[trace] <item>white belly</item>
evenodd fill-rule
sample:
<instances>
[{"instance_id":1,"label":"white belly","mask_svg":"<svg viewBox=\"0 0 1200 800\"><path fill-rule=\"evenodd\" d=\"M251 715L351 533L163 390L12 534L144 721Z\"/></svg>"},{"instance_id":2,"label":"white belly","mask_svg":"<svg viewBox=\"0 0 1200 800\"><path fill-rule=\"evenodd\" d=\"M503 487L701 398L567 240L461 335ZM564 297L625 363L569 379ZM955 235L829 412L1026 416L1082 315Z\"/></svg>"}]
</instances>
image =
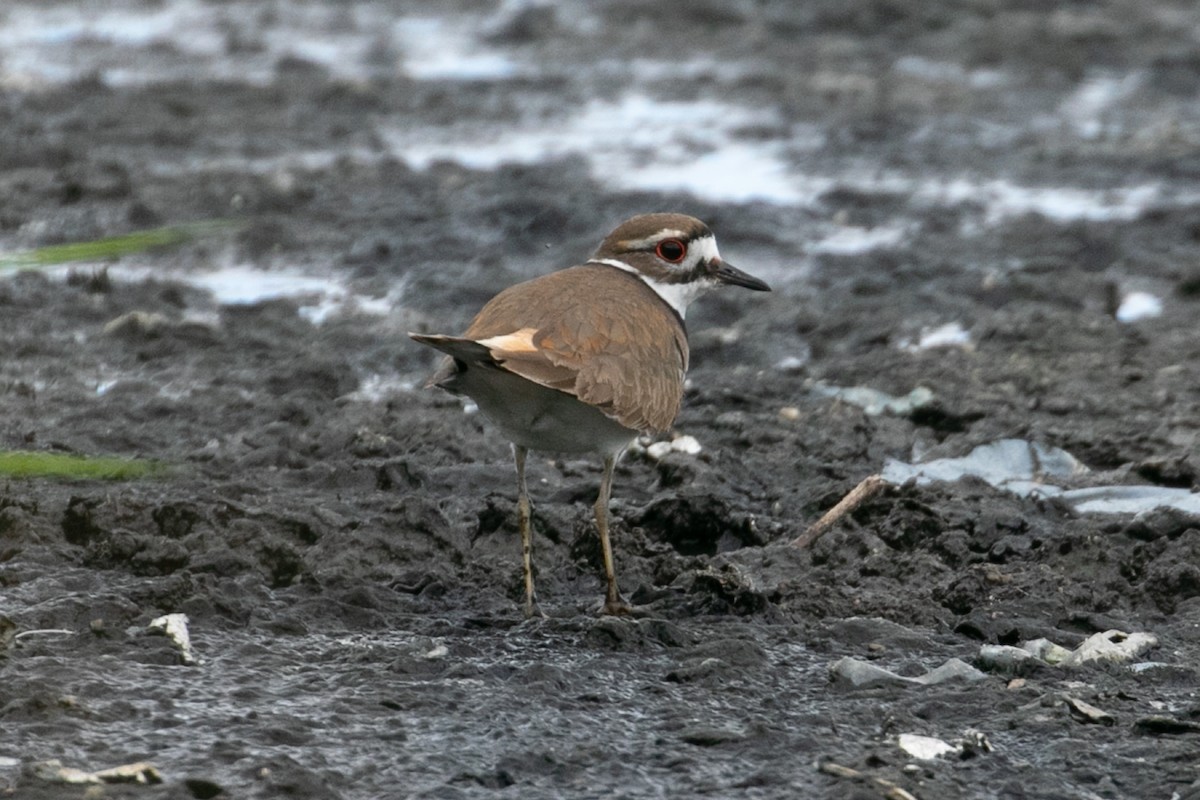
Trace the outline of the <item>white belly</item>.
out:
<instances>
[{"instance_id":1,"label":"white belly","mask_svg":"<svg viewBox=\"0 0 1200 800\"><path fill-rule=\"evenodd\" d=\"M637 432L620 424L596 409L563 392L546 388L514 375L498 370L482 370L474 367L456 377L454 389L472 398L484 414L510 441L530 449L560 452L590 452L613 456L626 448L637 436Z\"/></svg>"}]
</instances>

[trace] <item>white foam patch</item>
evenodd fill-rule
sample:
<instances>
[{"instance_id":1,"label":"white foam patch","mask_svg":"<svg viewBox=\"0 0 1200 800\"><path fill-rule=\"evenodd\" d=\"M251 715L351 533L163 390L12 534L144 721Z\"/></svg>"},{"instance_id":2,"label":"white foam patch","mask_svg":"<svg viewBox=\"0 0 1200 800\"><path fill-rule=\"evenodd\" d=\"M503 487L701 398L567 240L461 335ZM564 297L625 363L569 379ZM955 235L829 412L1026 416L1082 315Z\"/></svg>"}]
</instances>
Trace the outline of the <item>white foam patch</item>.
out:
<instances>
[{"instance_id":1,"label":"white foam patch","mask_svg":"<svg viewBox=\"0 0 1200 800\"><path fill-rule=\"evenodd\" d=\"M374 165L384 160L385 156L364 148L295 150L277 155L257 157L247 157L238 155L204 156L184 156L175 161L153 163L146 166L150 174L161 177L177 177L199 171L235 170L260 175L271 175L277 181L287 182L293 177L290 173L294 171L317 171L327 169L344 160L365 165Z\"/></svg>"},{"instance_id":2,"label":"white foam patch","mask_svg":"<svg viewBox=\"0 0 1200 800\"><path fill-rule=\"evenodd\" d=\"M1158 317L1163 313L1163 304L1161 299L1154 295L1146 292L1136 291L1124 296L1115 314L1117 320L1124 323L1130 323L1144 319Z\"/></svg>"},{"instance_id":3,"label":"white foam patch","mask_svg":"<svg viewBox=\"0 0 1200 800\"><path fill-rule=\"evenodd\" d=\"M1126 221L1136 219L1148 208L1164 199L1162 186L1156 183L1106 189L1086 189L1074 187L1028 187L1001 180L977 181L961 178L948 181L930 181L916 185L914 194L919 198L942 205L974 203L984 206L984 224L993 225L1013 217L1035 213L1057 222L1088 221Z\"/></svg>"},{"instance_id":4,"label":"white foam patch","mask_svg":"<svg viewBox=\"0 0 1200 800\"><path fill-rule=\"evenodd\" d=\"M894 62L892 67L894 71L921 79L933 83L942 83L963 85L975 89L991 89L1001 87L1010 82L1008 75L1000 70L988 69L968 69L958 63L931 60L918 56L902 56Z\"/></svg>"},{"instance_id":5,"label":"white foam patch","mask_svg":"<svg viewBox=\"0 0 1200 800\"><path fill-rule=\"evenodd\" d=\"M1021 440L1008 439L977 447L967 456L941 459L919 464L908 464L892 459L887 459L881 474L886 481L899 484L914 479L919 485L934 482L952 482L968 476L979 478L993 486L1024 495L1036 494L1048 491L1059 493L1061 489L1041 483L1048 478L1067 478L1086 473L1088 469L1066 451Z\"/></svg>"},{"instance_id":6,"label":"white foam patch","mask_svg":"<svg viewBox=\"0 0 1200 800\"><path fill-rule=\"evenodd\" d=\"M40 3L11 4L0 13L0 84L28 88L70 81L96 72L109 85L140 85L160 81L196 78L195 65L187 57L203 57L204 78L270 83L281 58L296 57L318 64L340 78L362 81L381 71L403 71L415 79L501 80L518 73L518 64L481 40L482 23L495 17L466 13L439 18L399 17L389 3L336 4L282 3L273 5L270 15L262 15L262 3L235 0L218 5L192 0L168 0L127 9L116 4L89 3L48 5Z\"/></svg>"},{"instance_id":7,"label":"white foam patch","mask_svg":"<svg viewBox=\"0 0 1200 800\"><path fill-rule=\"evenodd\" d=\"M106 42L127 46L144 46L177 38L173 43L186 51L217 53L225 40L216 36L209 21L212 13L197 2L167 2L133 10L107 4L48 4L16 5L6 10L5 25L0 30L0 43L14 50L30 45L76 45L87 41ZM186 30L191 36L182 36Z\"/></svg>"},{"instance_id":8,"label":"white foam patch","mask_svg":"<svg viewBox=\"0 0 1200 800\"><path fill-rule=\"evenodd\" d=\"M507 131L479 127L431 132L398 125L383 133L393 154L418 169L440 160L450 160L471 168L491 170L506 162L531 163L578 154L587 158L597 179L617 188L687 191L699 197L739 202L757 200L788 204L813 200L814 195L791 182L781 143L745 142L736 139L739 128L775 124L774 115L707 99L688 101L659 100L635 91L615 101L591 101L572 117L560 121L530 120Z\"/></svg>"},{"instance_id":9,"label":"white foam patch","mask_svg":"<svg viewBox=\"0 0 1200 800\"><path fill-rule=\"evenodd\" d=\"M396 395L411 392L417 388L417 384L409 378L405 378L395 374L387 375L372 373L364 378L357 389L349 395L351 399L362 402L373 403L380 402Z\"/></svg>"},{"instance_id":10,"label":"white foam patch","mask_svg":"<svg viewBox=\"0 0 1200 800\"><path fill-rule=\"evenodd\" d=\"M4 53L0 83L28 88L77 79L91 73L97 73L114 85L139 83L136 50L158 44L171 46L180 54L210 56L223 53L227 37L215 27L216 15L199 2L166 2L149 8L128 9L106 4L15 5L4 11L4 24L0 26L0 52ZM90 57L82 57L80 50L88 47ZM106 57L102 51L106 46L113 51ZM162 70L156 64L146 70Z\"/></svg>"},{"instance_id":11,"label":"white foam patch","mask_svg":"<svg viewBox=\"0 0 1200 800\"><path fill-rule=\"evenodd\" d=\"M266 271L250 267L236 266L205 273L172 276L209 292L220 305L244 305L289 298L308 300L299 306L298 314L318 326L337 314L356 313L371 315L387 315L404 290L402 283L382 298L370 297L354 293L345 284L334 278L279 271Z\"/></svg>"},{"instance_id":12,"label":"white foam patch","mask_svg":"<svg viewBox=\"0 0 1200 800\"><path fill-rule=\"evenodd\" d=\"M176 276L192 285L210 292L220 305L242 305L259 303L276 299L312 296L319 297L344 294L344 288L332 279L285 272L270 272L249 267L233 266L210 272Z\"/></svg>"},{"instance_id":13,"label":"white foam patch","mask_svg":"<svg viewBox=\"0 0 1200 800\"><path fill-rule=\"evenodd\" d=\"M995 487L1025 497L1055 497L1082 513L1140 513L1163 507L1175 508L1190 513L1200 513L1200 494L1188 490L1148 485L1106 485L1067 490L1058 484L1087 474L1088 468L1064 450L1023 440L1007 439L979 446L963 457L939 459L912 465L890 458L885 463L880 477L891 483L901 484L911 480L920 485L936 482L954 482L968 476L978 478Z\"/></svg>"},{"instance_id":14,"label":"white foam patch","mask_svg":"<svg viewBox=\"0 0 1200 800\"><path fill-rule=\"evenodd\" d=\"M413 17L397 20L392 28L397 46L403 55L403 66L406 73L418 80L450 79L455 80L499 80L511 77L518 73L518 66L512 59L500 52L484 46L479 40L478 25L464 19L453 19L446 17Z\"/></svg>"},{"instance_id":15,"label":"white foam patch","mask_svg":"<svg viewBox=\"0 0 1200 800\"><path fill-rule=\"evenodd\" d=\"M857 255L879 249L895 248L904 242L907 234L907 228L902 226L881 226L873 228L866 228L854 226L840 226L831 233L808 246L809 252L836 255Z\"/></svg>"},{"instance_id":16,"label":"white foam patch","mask_svg":"<svg viewBox=\"0 0 1200 800\"><path fill-rule=\"evenodd\" d=\"M948 347L967 348L971 345L970 336L960 323L956 321L937 326L922 328L920 334L915 342L911 340L902 340L899 344L900 348L909 351L916 351Z\"/></svg>"},{"instance_id":17,"label":"white foam patch","mask_svg":"<svg viewBox=\"0 0 1200 800\"><path fill-rule=\"evenodd\" d=\"M1106 75L1094 76L1084 80L1078 89L1060 104L1059 117L1072 127L1080 137L1088 140L1100 138L1105 132L1107 115L1113 107L1133 95L1143 84L1143 74L1135 72L1120 76Z\"/></svg>"},{"instance_id":18,"label":"white foam patch","mask_svg":"<svg viewBox=\"0 0 1200 800\"><path fill-rule=\"evenodd\" d=\"M650 83L659 81L716 79L721 81L732 82L744 77L751 77L758 73L750 63L730 60L716 60L710 57L694 56L680 60L673 60L639 57L608 60L597 65L601 71L617 76L631 75L635 83ZM587 6L576 6L581 12Z\"/></svg>"},{"instance_id":19,"label":"white foam patch","mask_svg":"<svg viewBox=\"0 0 1200 800\"><path fill-rule=\"evenodd\" d=\"M978 224L993 226L1019 216L1034 213L1058 223L1081 221L1128 221L1136 219L1148 209L1156 206L1193 204L1200 200L1200 191L1170 191L1158 182L1098 189L1067 186L1026 186L1002 179L978 179L973 177L935 178L919 177L897 172L880 173L850 173L834 178L809 177L815 187L823 182L827 189L842 188L866 194L906 195L919 204L946 206L974 205L980 208Z\"/></svg>"},{"instance_id":20,"label":"white foam patch","mask_svg":"<svg viewBox=\"0 0 1200 800\"><path fill-rule=\"evenodd\" d=\"M819 129L784 129L772 113L708 99L686 101L662 100L634 91L614 101L593 101L563 120L528 119L498 131L495 126L461 125L432 130L395 124L381 132L392 154L420 170L441 159L476 169L493 170L505 163L534 163L567 156L585 157L596 180L616 189L684 191L704 199L728 202L764 201L782 205L815 206L828 191L843 187L857 192L906 195L918 204L979 207L978 224L990 227L1032 212L1057 222L1133 220L1153 205L1190 202L1198 198L1169 193L1158 182L1099 189L1064 186L1024 186L1007 180L964 177L929 177L875 170L824 175L799 173L788 160L797 152L819 147L824 140ZM852 253L899 245L907 234L907 225L837 231L813 246L817 252ZM778 137L748 141L739 137L740 130L781 128Z\"/></svg>"},{"instance_id":21,"label":"white foam patch","mask_svg":"<svg viewBox=\"0 0 1200 800\"><path fill-rule=\"evenodd\" d=\"M1081 513L1142 513L1162 507L1174 508L1191 513L1200 514L1200 494L1187 489L1147 486L1111 485L1068 491L1060 495L1069 502Z\"/></svg>"},{"instance_id":22,"label":"white foam patch","mask_svg":"<svg viewBox=\"0 0 1200 800\"><path fill-rule=\"evenodd\" d=\"M612 182L629 189L684 191L698 197L731 202L768 201L781 204L798 204L805 196L789 182L787 167L772 146L737 142L713 143L713 149L690 158L682 151L667 159L660 152L660 162L630 169L633 165L621 164L618 171L603 170Z\"/></svg>"},{"instance_id":23,"label":"white foam patch","mask_svg":"<svg viewBox=\"0 0 1200 800\"><path fill-rule=\"evenodd\" d=\"M830 385L818 380L812 387L812 392L819 396L833 398L860 408L869 416L876 416L886 413L906 415L933 402L935 398L933 392L925 386L919 386L910 391L907 395L898 397L867 386L841 387Z\"/></svg>"},{"instance_id":24,"label":"white foam patch","mask_svg":"<svg viewBox=\"0 0 1200 800\"><path fill-rule=\"evenodd\" d=\"M588 102L562 120L535 114L508 125L482 120L416 128L400 117L381 123L380 132L391 153L318 151L247 160L238 156L151 168L187 170L225 166L262 172L282 167L321 168L344 156L368 163L393 155L420 169L441 158L488 171L505 162L533 163L564 156L584 157L597 180L614 189L684 192L715 202L761 202L813 208L832 187L905 195L918 204L978 207L978 213L964 216L965 233L1032 212L1057 222L1132 220L1152 206L1196 202L1200 197L1150 184L1098 188L1025 186L1004 180L881 171L871 164L862 169L804 173L797 159L824 146L829 132L817 124L787 124L774 112L711 99L663 100L636 88L620 98ZM399 15L392 3L274 3L268 15L254 0L162 0L153 4L13 2L0 11L0 86L36 87L96 74L113 85L201 79L271 82L280 60L291 55L317 63L338 79L359 80L401 72L417 80L502 81L522 74L543 75L554 67L520 61L512 52L486 42L486 34L529 6L528 0L511 0L495 8ZM1013 128L1037 132L1047 124L1070 124L1083 136L1101 135L1108 116L1119 112L1144 82L1144 74L1092 75L1051 114ZM648 58L603 61L590 67L606 80L611 77L638 87L662 81L711 77L725 82L748 66L699 56L680 61ZM916 79L984 89L1007 84L1005 74L906 55L891 68ZM903 226L837 231L813 246L813 252L856 253L899 245L907 234ZM571 6L580 26L599 24L578 1Z\"/></svg>"},{"instance_id":25,"label":"white foam patch","mask_svg":"<svg viewBox=\"0 0 1200 800\"><path fill-rule=\"evenodd\" d=\"M346 284L334 277L309 275L293 271L259 269L251 266L233 265L206 272L186 272L138 266L113 265L107 268L108 275L115 280L134 282L152 278L178 281L210 293L218 305L249 305L279 299L294 299L301 301L297 313L317 326L337 315L355 313L377 316L387 315L398 304L405 291L405 281L398 282L384 297L367 296L352 291ZM62 279L79 268L78 264L55 267L47 272ZM195 321L208 321L201 314Z\"/></svg>"}]
</instances>

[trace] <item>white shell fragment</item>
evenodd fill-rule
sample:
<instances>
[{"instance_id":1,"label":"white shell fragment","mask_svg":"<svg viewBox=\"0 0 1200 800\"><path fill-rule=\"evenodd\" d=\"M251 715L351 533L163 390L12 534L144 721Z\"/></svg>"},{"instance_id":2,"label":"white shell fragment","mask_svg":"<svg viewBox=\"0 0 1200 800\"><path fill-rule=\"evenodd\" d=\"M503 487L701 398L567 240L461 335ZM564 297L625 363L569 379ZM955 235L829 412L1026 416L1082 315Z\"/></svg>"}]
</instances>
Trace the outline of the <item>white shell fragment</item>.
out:
<instances>
[{"instance_id":1,"label":"white shell fragment","mask_svg":"<svg viewBox=\"0 0 1200 800\"><path fill-rule=\"evenodd\" d=\"M819 396L835 398L860 408L869 416L877 416L886 412L899 415L906 415L917 409L930 404L934 398L933 392L925 386L918 386L904 396L898 397L879 390L864 386L850 387L839 387L817 382L812 387L813 393Z\"/></svg>"},{"instance_id":2,"label":"white shell fragment","mask_svg":"<svg viewBox=\"0 0 1200 800\"><path fill-rule=\"evenodd\" d=\"M995 671L1013 671L1028 662L1039 661L1046 664L1067 668L1076 667L1091 663L1123 663L1131 661L1158 644L1158 638L1152 634L1140 632L1127 633L1115 629L1092 635L1072 651L1043 638L1031 640L1018 646L984 645L980 648L979 661L985 668Z\"/></svg>"},{"instance_id":3,"label":"white shell fragment","mask_svg":"<svg viewBox=\"0 0 1200 800\"><path fill-rule=\"evenodd\" d=\"M915 677L903 676L875 664L850 657L843 657L829 667L831 676L834 680L857 688L881 684L935 685L952 680L978 681L987 678L986 674L957 658L951 658L940 666L920 676Z\"/></svg>"},{"instance_id":4,"label":"white shell fragment","mask_svg":"<svg viewBox=\"0 0 1200 800\"><path fill-rule=\"evenodd\" d=\"M676 452L695 455L701 452L702 446L695 437L688 435L682 435L669 442L656 442L646 447L645 451L647 456L654 460L661 460L671 453Z\"/></svg>"},{"instance_id":5,"label":"white shell fragment","mask_svg":"<svg viewBox=\"0 0 1200 800\"><path fill-rule=\"evenodd\" d=\"M1028 651L1020 647L1005 645L984 645L980 647L979 662L986 670L1002 672L1016 672L1026 663L1037 661L1036 657Z\"/></svg>"},{"instance_id":6,"label":"white shell fragment","mask_svg":"<svg viewBox=\"0 0 1200 800\"><path fill-rule=\"evenodd\" d=\"M653 460L657 461L667 456L671 451L671 446L669 442L655 442L646 448L646 455Z\"/></svg>"},{"instance_id":7,"label":"white shell fragment","mask_svg":"<svg viewBox=\"0 0 1200 800\"><path fill-rule=\"evenodd\" d=\"M1021 648L1034 657L1039 658L1048 663L1054 665L1062 664L1073 653L1069 649L1056 644L1045 638L1037 638L1024 643Z\"/></svg>"},{"instance_id":8,"label":"white shell fragment","mask_svg":"<svg viewBox=\"0 0 1200 800\"><path fill-rule=\"evenodd\" d=\"M55 759L34 764L34 773L44 781L69 784L106 784L119 783L146 784L161 784L163 780L157 768L146 762L139 762L91 772L62 765L61 761Z\"/></svg>"},{"instance_id":9,"label":"white shell fragment","mask_svg":"<svg viewBox=\"0 0 1200 800\"><path fill-rule=\"evenodd\" d=\"M1097 662L1120 663L1131 661L1142 653L1158 644L1157 637L1149 633L1127 633L1116 630L1109 630L1090 636L1062 661L1062 666L1069 667Z\"/></svg>"},{"instance_id":10,"label":"white shell fragment","mask_svg":"<svg viewBox=\"0 0 1200 800\"><path fill-rule=\"evenodd\" d=\"M150 629L162 630L179 648L182 662L186 665L194 665L199 663L195 656L191 646L187 615L180 613L172 613L154 619L149 625Z\"/></svg>"},{"instance_id":11,"label":"white shell fragment","mask_svg":"<svg viewBox=\"0 0 1200 800\"><path fill-rule=\"evenodd\" d=\"M961 753L961 749L942 740L934 737L906 733L899 735L897 743L901 750L913 757L922 760L932 760L945 755Z\"/></svg>"},{"instance_id":12,"label":"white shell fragment","mask_svg":"<svg viewBox=\"0 0 1200 800\"><path fill-rule=\"evenodd\" d=\"M105 336L140 336L157 334L170 325L168 319L158 312L130 311L106 323L102 330Z\"/></svg>"},{"instance_id":13,"label":"white shell fragment","mask_svg":"<svg viewBox=\"0 0 1200 800\"><path fill-rule=\"evenodd\" d=\"M787 373L790 372L799 372L806 366L811 359L793 355L789 355L784 357L776 363L775 367L778 371Z\"/></svg>"},{"instance_id":14,"label":"white shell fragment","mask_svg":"<svg viewBox=\"0 0 1200 800\"><path fill-rule=\"evenodd\" d=\"M673 440L671 443L672 450L692 455L700 453L702 448L699 442L695 437L688 435L683 435Z\"/></svg>"}]
</instances>

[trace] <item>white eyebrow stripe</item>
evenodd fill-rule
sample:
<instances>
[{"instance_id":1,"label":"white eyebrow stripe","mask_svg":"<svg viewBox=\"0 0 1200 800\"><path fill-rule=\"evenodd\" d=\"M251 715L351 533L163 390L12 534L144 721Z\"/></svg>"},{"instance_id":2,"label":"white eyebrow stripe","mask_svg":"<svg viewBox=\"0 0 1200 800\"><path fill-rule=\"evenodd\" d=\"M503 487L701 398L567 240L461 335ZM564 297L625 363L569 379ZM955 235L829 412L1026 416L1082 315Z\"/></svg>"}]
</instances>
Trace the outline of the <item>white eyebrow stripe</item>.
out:
<instances>
[{"instance_id":1,"label":"white eyebrow stripe","mask_svg":"<svg viewBox=\"0 0 1200 800\"><path fill-rule=\"evenodd\" d=\"M691 241L688 247L687 256L681 265L674 267L690 270L703 263L721 260L715 238L710 234L702 236ZM630 250L647 249L666 239L677 238L687 241L684 232L672 229L665 229L653 236L638 240L629 240L621 243L623 247ZM595 260L635 272L632 268L622 262L613 263L612 259Z\"/></svg>"},{"instance_id":2,"label":"white eyebrow stripe","mask_svg":"<svg viewBox=\"0 0 1200 800\"><path fill-rule=\"evenodd\" d=\"M671 238L678 238L686 241L686 234L682 231L674 229L664 229L651 236L641 239L621 241L621 245L627 249L647 249L663 240Z\"/></svg>"}]
</instances>

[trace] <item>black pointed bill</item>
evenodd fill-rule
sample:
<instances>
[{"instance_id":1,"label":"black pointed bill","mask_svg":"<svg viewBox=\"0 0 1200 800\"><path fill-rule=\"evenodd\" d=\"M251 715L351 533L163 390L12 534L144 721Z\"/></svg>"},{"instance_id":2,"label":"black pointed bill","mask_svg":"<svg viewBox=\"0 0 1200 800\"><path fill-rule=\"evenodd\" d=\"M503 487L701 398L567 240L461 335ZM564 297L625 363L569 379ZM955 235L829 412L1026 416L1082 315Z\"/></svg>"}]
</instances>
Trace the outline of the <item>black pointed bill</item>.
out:
<instances>
[{"instance_id":1,"label":"black pointed bill","mask_svg":"<svg viewBox=\"0 0 1200 800\"><path fill-rule=\"evenodd\" d=\"M770 286L763 281L739 269L724 261L719 261L712 270L711 275L720 282L731 285L738 286L757 291L771 291Z\"/></svg>"}]
</instances>

